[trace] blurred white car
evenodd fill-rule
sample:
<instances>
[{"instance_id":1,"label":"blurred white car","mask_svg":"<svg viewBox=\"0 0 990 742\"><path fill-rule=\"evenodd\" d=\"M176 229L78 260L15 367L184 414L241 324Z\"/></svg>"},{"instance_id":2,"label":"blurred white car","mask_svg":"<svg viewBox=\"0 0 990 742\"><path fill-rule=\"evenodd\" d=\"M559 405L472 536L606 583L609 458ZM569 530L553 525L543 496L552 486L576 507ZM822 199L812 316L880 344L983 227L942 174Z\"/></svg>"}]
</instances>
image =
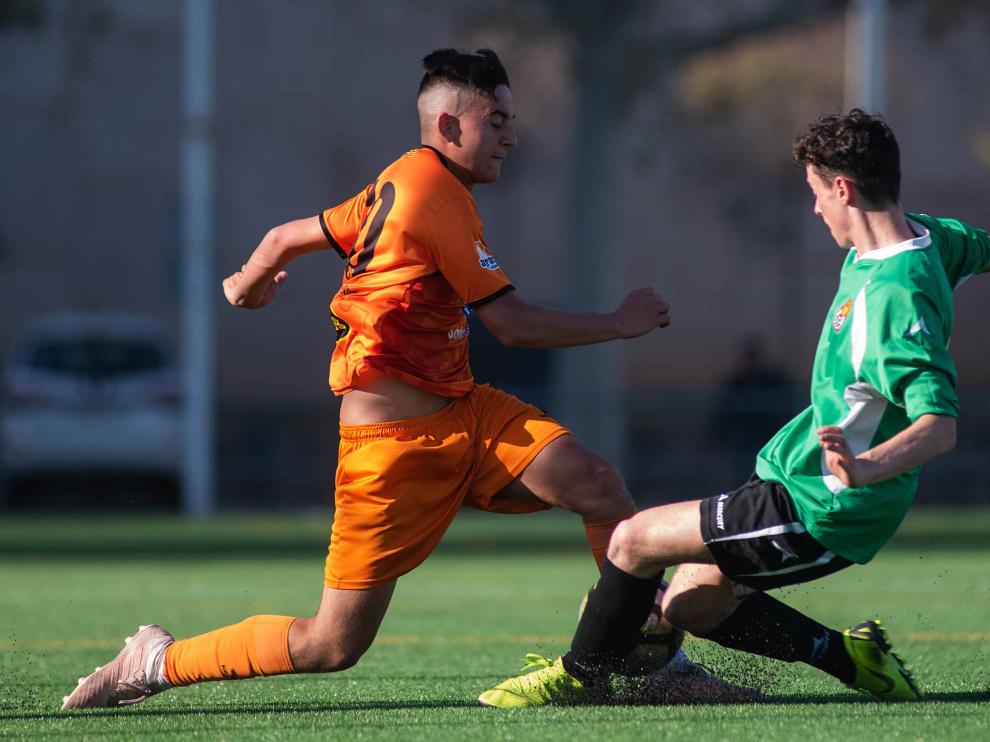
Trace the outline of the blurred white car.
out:
<instances>
[{"instance_id":1,"label":"blurred white car","mask_svg":"<svg viewBox=\"0 0 990 742\"><path fill-rule=\"evenodd\" d=\"M7 480L60 474L130 472L174 477L178 475L181 420L181 387L163 324L147 317L118 314L72 314L41 318L27 325L13 343L8 357L2 413L2 444L0 464Z\"/></svg>"}]
</instances>

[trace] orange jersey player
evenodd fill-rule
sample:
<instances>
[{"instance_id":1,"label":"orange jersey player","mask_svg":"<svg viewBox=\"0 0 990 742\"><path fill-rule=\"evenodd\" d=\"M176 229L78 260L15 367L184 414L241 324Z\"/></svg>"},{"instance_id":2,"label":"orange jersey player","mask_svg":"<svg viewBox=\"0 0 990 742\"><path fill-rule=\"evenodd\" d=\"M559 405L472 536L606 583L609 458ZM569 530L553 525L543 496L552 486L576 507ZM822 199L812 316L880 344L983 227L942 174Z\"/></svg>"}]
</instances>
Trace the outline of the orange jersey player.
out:
<instances>
[{"instance_id":1,"label":"orange jersey player","mask_svg":"<svg viewBox=\"0 0 990 742\"><path fill-rule=\"evenodd\" d=\"M400 157L354 198L315 216L270 229L243 267L223 282L224 295L235 307L258 308L268 305L288 276L283 268L300 254L333 248L347 260L342 286L330 305L338 337L329 375L334 393L342 395L334 519L320 605L314 617L261 615L179 642L158 625L143 626L115 659L84 679L65 700L63 708L126 705L171 687L205 681L302 672L334 672L352 666L371 645L389 604L397 579L426 560L461 506L503 513L523 513L559 506L581 515L595 560L600 562L613 529L634 510L616 467L586 450L565 428L538 409L491 387L474 384L468 362L466 309L472 309L496 339L509 346L565 347L639 336L669 323L667 303L649 288L633 290L613 313L567 313L520 300L487 246L471 192L473 185L497 181L505 157L517 144L514 106L507 74L493 51L463 53L447 49L428 54L417 102L423 146Z\"/></svg>"},{"instance_id":2,"label":"orange jersey player","mask_svg":"<svg viewBox=\"0 0 990 742\"><path fill-rule=\"evenodd\" d=\"M468 326L464 306L473 309L495 300L513 288L487 247L472 196L441 152L426 146L410 151L384 170L375 182L347 202L325 211L320 219L328 241L348 260L342 287L330 305L339 336L332 362L330 384L337 395L361 387L361 377L377 371L438 395L458 398L471 390L472 378L468 363Z\"/></svg>"}]
</instances>

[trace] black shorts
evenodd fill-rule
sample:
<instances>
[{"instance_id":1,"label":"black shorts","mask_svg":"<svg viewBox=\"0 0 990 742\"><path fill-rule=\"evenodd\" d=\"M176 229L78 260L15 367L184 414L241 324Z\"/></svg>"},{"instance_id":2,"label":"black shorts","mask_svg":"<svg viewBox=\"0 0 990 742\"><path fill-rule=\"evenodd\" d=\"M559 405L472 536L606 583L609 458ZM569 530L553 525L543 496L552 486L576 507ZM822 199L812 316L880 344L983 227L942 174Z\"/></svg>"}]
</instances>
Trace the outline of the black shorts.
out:
<instances>
[{"instance_id":1,"label":"black shorts","mask_svg":"<svg viewBox=\"0 0 990 742\"><path fill-rule=\"evenodd\" d=\"M848 567L854 562L833 553L814 539L798 519L791 497L783 485L753 476L746 484L731 492L701 500L701 529L703 540L720 570L736 583L758 590L767 590L811 581Z\"/></svg>"}]
</instances>

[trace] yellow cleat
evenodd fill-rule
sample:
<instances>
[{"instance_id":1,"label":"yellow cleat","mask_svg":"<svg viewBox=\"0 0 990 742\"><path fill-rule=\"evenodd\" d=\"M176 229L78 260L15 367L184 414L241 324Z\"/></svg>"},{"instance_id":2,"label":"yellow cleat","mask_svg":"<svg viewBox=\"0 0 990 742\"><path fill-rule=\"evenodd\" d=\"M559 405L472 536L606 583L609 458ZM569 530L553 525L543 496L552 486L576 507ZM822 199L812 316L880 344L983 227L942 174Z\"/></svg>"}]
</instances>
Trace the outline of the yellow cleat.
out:
<instances>
[{"instance_id":1,"label":"yellow cleat","mask_svg":"<svg viewBox=\"0 0 990 742\"><path fill-rule=\"evenodd\" d=\"M906 700L917 701L922 699L909 671L893 652L886 631L878 619L864 622L843 632L843 639L846 650L856 669L856 677L848 687L871 694L884 700Z\"/></svg>"},{"instance_id":2,"label":"yellow cleat","mask_svg":"<svg viewBox=\"0 0 990 742\"><path fill-rule=\"evenodd\" d=\"M546 705L574 705L580 703L587 697L589 689L566 671L560 657L554 662L543 656L531 653L526 655L523 670L535 667L539 669L504 681L481 694L477 700L483 706L497 708L516 708Z\"/></svg>"}]
</instances>

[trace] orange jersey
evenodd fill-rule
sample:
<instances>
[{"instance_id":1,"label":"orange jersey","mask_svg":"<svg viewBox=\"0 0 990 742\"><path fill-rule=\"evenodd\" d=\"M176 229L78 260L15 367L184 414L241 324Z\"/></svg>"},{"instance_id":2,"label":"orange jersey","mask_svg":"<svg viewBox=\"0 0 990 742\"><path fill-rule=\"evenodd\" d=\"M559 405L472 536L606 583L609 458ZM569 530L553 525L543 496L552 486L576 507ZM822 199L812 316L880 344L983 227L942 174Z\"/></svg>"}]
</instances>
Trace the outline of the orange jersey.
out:
<instances>
[{"instance_id":1,"label":"orange jersey","mask_svg":"<svg viewBox=\"0 0 990 742\"><path fill-rule=\"evenodd\" d=\"M360 376L370 369L443 396L461 397L471 389L473 381L468 362L466 309L485 304L513 288L487 248L473 197L435 149L424 147L408 152L386 168L375 181L356 196L323 212L320 223L329 242L348 261L341 287L330 306L338 337L331 363L330 386L337 395L360 386Z\"/></svg>"}]
</instances>

